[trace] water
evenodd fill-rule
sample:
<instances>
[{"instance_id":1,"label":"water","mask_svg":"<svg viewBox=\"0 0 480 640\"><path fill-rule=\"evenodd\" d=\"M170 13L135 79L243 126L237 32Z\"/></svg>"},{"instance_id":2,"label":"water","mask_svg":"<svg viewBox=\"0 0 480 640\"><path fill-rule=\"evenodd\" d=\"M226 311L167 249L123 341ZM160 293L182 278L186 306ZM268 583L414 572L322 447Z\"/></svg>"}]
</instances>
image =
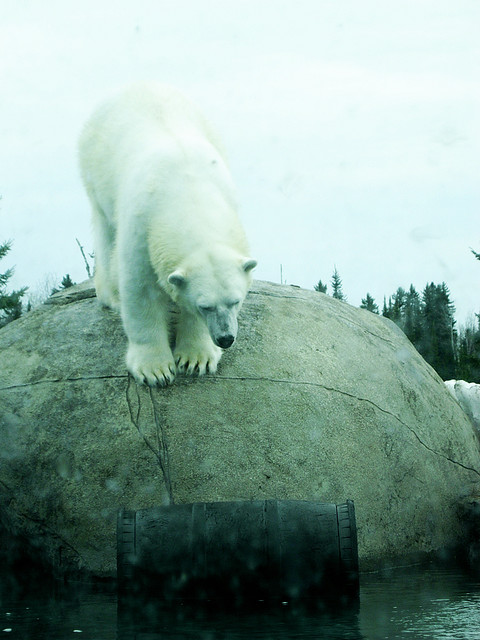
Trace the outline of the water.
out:
<instances>
[{"instance_id":1,"label":"water","mask_svg":"<svg viewBox=\"0 0 480 640\"><path fill-rule=\"evenodd\" d=\"M378 575L363 576L361 586L359 620L360 637L368 640L404 638L438 640L480 640L480 576L468 574L455 568L444 568L432 567L427 569L412 568L392 571Z\"/></svg>"},{"instance_id":2,"label":"water","mask_svg":"<svg viewBox=\"0 0 480 640\"><path fill-rule=\"evenodd\" d=\"M254 640L313 639L344 640L392 640L396 639L427 640L480 640L480 577L456 568L431 566L399 568L386 572L361 575L359 601L341 603L336 607L318 608L314 611L285 604L267 608L261 605L250 611L226 611L219 607L206 608L183 605L165 609L153 602L132 601L126 606L119 602L115 591L104 587L93 589L80 585L73 585L67 589L56 584L32 584L21 590L8 575L0 576L0 638L24 638L30 640L62 640L67 639L122 640L193 639L198 640L237 639Z\"/></svg>"}]
</instances>

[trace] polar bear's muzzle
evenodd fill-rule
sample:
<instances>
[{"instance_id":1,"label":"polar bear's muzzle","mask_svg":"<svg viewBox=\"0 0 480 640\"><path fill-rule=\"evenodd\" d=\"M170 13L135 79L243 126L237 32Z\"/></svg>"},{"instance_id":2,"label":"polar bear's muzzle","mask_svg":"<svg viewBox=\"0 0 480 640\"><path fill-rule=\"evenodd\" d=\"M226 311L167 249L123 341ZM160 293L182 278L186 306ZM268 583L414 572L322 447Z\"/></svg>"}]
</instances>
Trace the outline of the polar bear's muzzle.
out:
<instances>
[{"instance_id":1,"label":"polar bear's muzzle","mask_svg":"<svg viewBox=\"0 0 480 640\"><path fill-rule=\"evenodd\" d=\"M233 343L235 339L234 335L228 334L225 335L220 337L214 340L217 346L222 347L220 348L226 349L230 347Z\"/></svg>"},{"instance_id":2,"label":"polar bear's muzzle","mask_svg":"<svg viewBox=\"0 0 480 640\"><path fill-rule=\"evenodd\" d=\"M214 311L208 312L203 314L211 337L215 345L224 349L231 347L235 340L237 333L238 327L236 314L234 310L226 309L215 309Z\"/></svg>"}]
</instances>

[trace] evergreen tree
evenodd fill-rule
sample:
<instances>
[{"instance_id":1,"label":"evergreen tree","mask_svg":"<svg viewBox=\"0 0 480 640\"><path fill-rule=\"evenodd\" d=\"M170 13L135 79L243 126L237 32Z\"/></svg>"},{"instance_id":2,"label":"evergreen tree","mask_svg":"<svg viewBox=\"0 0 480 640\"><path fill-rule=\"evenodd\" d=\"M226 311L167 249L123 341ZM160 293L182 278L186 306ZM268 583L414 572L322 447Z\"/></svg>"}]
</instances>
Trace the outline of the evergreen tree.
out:
<instances>
[{"instance_id":1,"label":"evergreen tree","mask_svg":"<svg viewBox=\"0 0 480 640\"><path fill-rule=\"evenodd\" d=\"M475 252L472 248L471 250L473 254L476 258L478 260L480 260L480 253Z\"/></svg>"},{"instance_id":2,"label":"evergreen tree","mask_svg":"<svg viewBox=\"0 0 480 640\"><path fill-rule=\"evenodd\" d=\"M326 284L324 285L320 279L316 285L314 285L314 290L318 292L325 293L326 293L327 289L327 285Z\"/></svg>"},{"instance_id":3,"label":"evergreen tree","mask_svg":"<svg viewBox=\"0 0 480 640\"><path fill-rule=\"evenodd\" d=\"M7 292L7 284L13 273L13 269L11 268L3 273L0 273L0 327L20 317L22 312L22 304L21 300L27 289L27 287L8 293ZM0 245L0 260L7 254L11 247L11 242L6 242Z\"/></svg>"},{"instance_id":4,"label":"evergreen tree","mask_svg":"<svg viewBox=\"0 0 480 640\"><path fill-rule=\"evenodd\" d=\"M391 301L391 296L389 299L389 303L387 307L386 297L384 295L384 300L382 312L382 316L386 317L387 318L391 318L391 310L392 306Z\"/></svg>"},{"instance_id":5,"label":"evergreen tree","mask_svg":"<svg viewBox=\"0 0 480 640\"><path fill-rule=\"evenodd\" d=\"M454 306L450 299L450 293L445 283L438 285L431 283L425 287L422 299L423 304L422 313L422 337L419 344L419 351L428 362L444 380L455 378L455 347L456 335L454 329L455 321L453 317Z\"/></svg>"},{"instance_id":6,"label":"evergreen tree","mask_svg":"<svg viewBox=\"0 0 480 640\"><path fill-rule=\"evenodd\" d=\"M62 289L66 289L75 285L76 283L72 281L72 280L69 274L66 274L63 278L61 283L61 287Z\"/></svg>"},{"instance_id":7,"label":"evergreen tree","mask_svg":"<svg viewBox=\"0 0 480 640\"><path fill-rule=\"evenodd\" d=\"M332 290L332 297L342 301L346 301L346 297L343 293L342 286L342 281L335 265L334 271L331 282Z\"/></svg>"},{"instance_id":8,"label":"evergreen tree","mask_svg":"<svg viewBox=\"0 0 480 640\"><path fill-rule=\"evenodd\" d=\"M473 319L468 322L466 326L460 328L458 340L458 348L456 378L465 380L469 382L480 383L480 319L477 314L477 323Z\"/></svg>"},{"instance_id":9,"label":"evergreen tree","mask_svg":"<svg viewBox=\"0 0 480 640\"><path fill-rule=\"evenodd\" d=\"M50 295L54 295L60 291L68 288L75 285L76 283L72 281L72 280L69 274L66 274L63 278L59 288L55 287L52 288L51 291Z\"/></svg>"},{"instance_id":10,"label":"evergreen tree","mask_svg":"<svg viewBox=\"0 0 480 640\"><path fill-rule=\"evenodd\" d=\"M390 300L389 317L399 326L404 330L404 310L405 304L406 294L405 290L400 286Z\"/></svg>"},{"instance_id":11,"label":"evergreen tree","mask_svg":"<svg viewBox=\"0 0 480 640\"><path fill-rule=\"evenodd\" d=\"M422 334L422 312L420 296L412 284L409 290L406 294L405 298L403 330L414 346L418 347Z\"/></svg>"},{"instance_id":12,"label":"evergreen tree","mask_svg":"<svg viewBox=\"0 0 480 640\"><path fill-rule=\"evenodd\" d=\"M362 301L360 307L369 311L376 314L379 314L379 310L378 306L375 302L374 298L367 292L366 296Z\"/></svg>"},{"instance_id":13,"label":"evergreen tree","mask_svg":"<svg viewBox=\"0 0 480 640\"><path fill-rule=\"evenodd\" d=\"M431 365L444 380L455 377L456 365L457 336L455 331L454 306L450 299L450 293L445 283L438 285L433 283L427 284L421 297L412 284L407 292L401 286L388 300L384 299L382 315L391 319L400 327L427 362Z\"/></svg>"}]
</instances>

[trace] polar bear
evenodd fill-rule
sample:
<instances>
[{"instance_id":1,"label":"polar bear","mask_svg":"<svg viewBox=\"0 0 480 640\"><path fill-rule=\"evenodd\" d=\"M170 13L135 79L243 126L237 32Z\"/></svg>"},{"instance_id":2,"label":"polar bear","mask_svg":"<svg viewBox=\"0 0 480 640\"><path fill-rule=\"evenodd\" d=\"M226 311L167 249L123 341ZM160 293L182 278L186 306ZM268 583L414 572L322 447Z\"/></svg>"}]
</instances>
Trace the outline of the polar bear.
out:
<instances>
[{"instance_id":1,"label":"polar bear","mask_svg":"<svg viewBox=\"0 0 480 640\"><path fill-rule=\"evenodd\" d=\"M95 256L95 287L101 304L120 311L128 342L126 358L127 368L137 382L154 386L171 384L177 372L191 375L215 372L223 349L230 347L237 336L237 317L251 282L251 273L257 262L250 257L246 236L238 218L234 186L220 144L197 108L177 90L156 83L132 86L101 106L86 123L79 141L79 155L82 178L92 206ZM169 338L169 308L172 300L178 310L173 354Z\"/></svg>"}]
</instances>

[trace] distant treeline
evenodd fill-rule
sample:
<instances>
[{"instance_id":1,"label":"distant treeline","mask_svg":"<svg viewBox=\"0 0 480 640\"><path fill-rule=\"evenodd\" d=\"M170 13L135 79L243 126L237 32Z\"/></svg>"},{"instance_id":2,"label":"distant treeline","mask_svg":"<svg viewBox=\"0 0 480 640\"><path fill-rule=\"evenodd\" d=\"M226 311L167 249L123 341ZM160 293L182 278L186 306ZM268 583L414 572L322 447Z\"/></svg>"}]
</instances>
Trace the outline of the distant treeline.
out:
<instances>
[{"instance_id":1,"label":"distant treeline","mask_svg":"<svg viewBox=\"0 0 480 640\"><path fill-rule=\"evenodd\" d=\"M456 378L472 382L480 383L480 313L463 326L457 329L454 315L455 309L446 283L437 284L431 283L426 285L422 293L417 292L412 284L408 290L399 287L395 293L384 299L381 314L395 322L402 330L422 356L437 372L445 380ZM331 282L332 296L345 302L340 275L335 267ZM368 292L359 307L380 315L380 310L373 297ZM327 294L327 286L320 281L313 288ZM473 252L476 258L480 260L480 255Z\"/></svg>"}]
</instances>

